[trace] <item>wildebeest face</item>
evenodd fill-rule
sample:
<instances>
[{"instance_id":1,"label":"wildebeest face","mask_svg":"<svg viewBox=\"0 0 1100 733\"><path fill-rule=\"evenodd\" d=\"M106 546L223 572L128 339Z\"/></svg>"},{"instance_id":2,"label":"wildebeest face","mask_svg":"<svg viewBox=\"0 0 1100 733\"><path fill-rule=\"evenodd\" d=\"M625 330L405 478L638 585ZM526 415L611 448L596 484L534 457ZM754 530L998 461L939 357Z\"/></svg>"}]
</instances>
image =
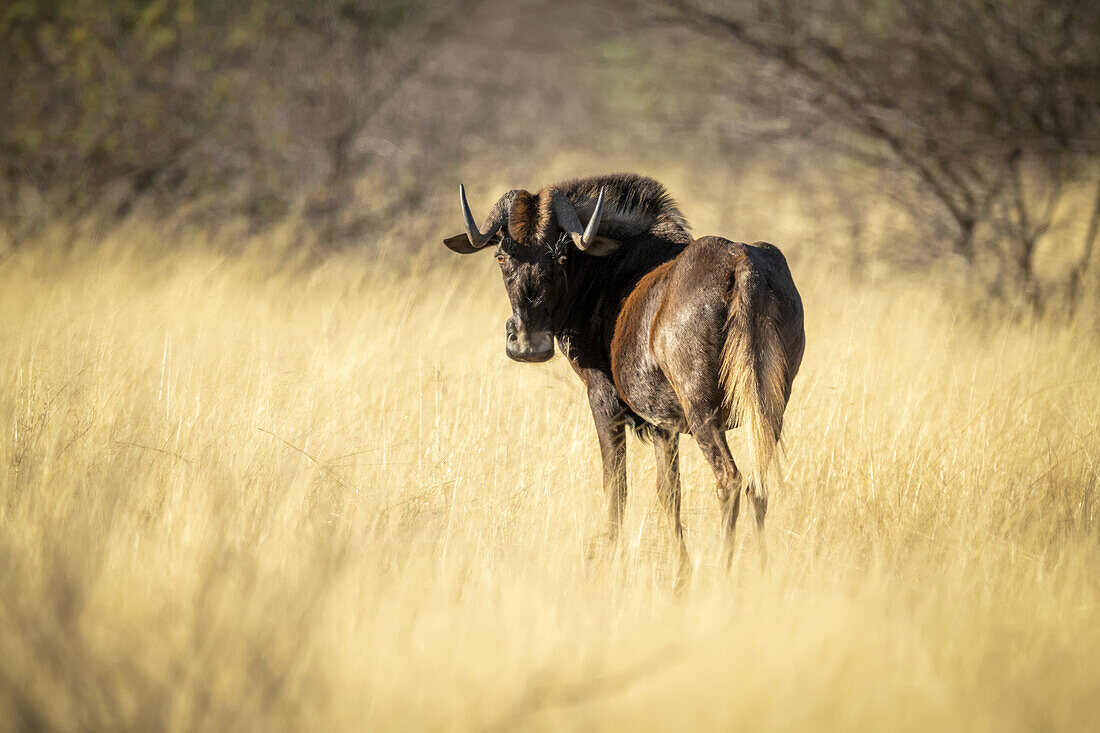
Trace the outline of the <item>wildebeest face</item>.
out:
<instances>
[{"instance_id":1,"label":"wildebeest face","mask_svg":"<svg viewBox=\"0 0 1100 733\"><path fill-rule=\"evenodd\" d=\"M496 258L500 265L505 287L512 309L512 316L506 321L506 353L512 360L527 362L541 362L550 359L554 352L552 316L564 292L564 266L566 254L566 241L560 241L553 247L520 245L504 235L496 251Z\"/></svg>"},{"instance_id":2,"label":"wildebeest face","mask_svg":"<svg viewBox=\"0 0 1100 733\"><path fill-rule=\"evenodd\" d=\"M572 202L562 193L553 189L543 189L537 196L522 190L510 191L499 199L486 221L484 234L476 225L465 196L464 187L460 186L460 200L466 233L447 238L443 243L453 251L466 255L487 248L490 243L497 242L496 253L512 309L512 315L506 323L506 354L514 360L526 362L543 362L554 356L553 315L565 296L566 280L564 266L570 251L581 251L593 256L604 256L618 248L619 242L597 235L603 209L604 191L600 191L594 203L589 199L586 203L592 210L587 226L582 228Z\"/></svg>"}]
</instances>

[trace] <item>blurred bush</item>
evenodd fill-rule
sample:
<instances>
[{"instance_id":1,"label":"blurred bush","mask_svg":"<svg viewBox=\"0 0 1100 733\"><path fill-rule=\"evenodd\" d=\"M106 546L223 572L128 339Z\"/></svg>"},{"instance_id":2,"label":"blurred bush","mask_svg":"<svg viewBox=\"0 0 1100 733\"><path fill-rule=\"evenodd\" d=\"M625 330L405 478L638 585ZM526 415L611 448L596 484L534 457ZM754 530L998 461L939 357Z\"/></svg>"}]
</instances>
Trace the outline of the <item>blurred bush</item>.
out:
<instances>
[{"instance_id":1,"label":"blurred bush","mask_svg":"<svg viewBox=\"0 0 1100 733\"><path fill-rule=\"evenodd\" d=\"M415 0L253 0L244 4L194 0L12 0L0 12L0 64L9 71L0 77L0 143L5 200L17 199L19 186L31 187L54 203L78 209L104 202L123 214L135 197L150 191L179 201L203 201L221 213L246 213L258 219L278 219L293 200L346 175L354 135L398 81L416 65L416 56L400 53L400 44L438 32L428 3Z\"/></svg>"}]
</instances>

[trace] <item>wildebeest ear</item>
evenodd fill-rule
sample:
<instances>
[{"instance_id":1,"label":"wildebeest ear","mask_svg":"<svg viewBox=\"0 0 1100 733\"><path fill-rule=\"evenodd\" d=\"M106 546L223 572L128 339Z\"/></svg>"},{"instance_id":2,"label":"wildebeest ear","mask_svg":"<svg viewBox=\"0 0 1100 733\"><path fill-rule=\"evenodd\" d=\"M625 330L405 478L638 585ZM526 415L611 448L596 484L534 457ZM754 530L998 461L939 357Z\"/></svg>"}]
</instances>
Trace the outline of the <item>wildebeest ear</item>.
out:
<instances>
[{"instance_id":1,"label":"wildebeest ear","mask_svg":"<svg viewBox=\"0 0 1100 733\"><path fill-rule=\"evenodd\" d=\"M473 247L466 233L457 235L444 239L444 245L451 250L460 254L468 254L476 252L486 248L477 248Z\"/></svg>"},{"instance_id":2,"label":"wildebeest ear","mask_svg":"<svg viewBox=\"0 0 1100 733\"><path fill-rule=\"evenodd\" d=\"M583 251L587 254L598 257L606 256L617 250L622 245L619 241L605 237L597 236L593 242L587 247Z\"/></svg>"}]
</instances>

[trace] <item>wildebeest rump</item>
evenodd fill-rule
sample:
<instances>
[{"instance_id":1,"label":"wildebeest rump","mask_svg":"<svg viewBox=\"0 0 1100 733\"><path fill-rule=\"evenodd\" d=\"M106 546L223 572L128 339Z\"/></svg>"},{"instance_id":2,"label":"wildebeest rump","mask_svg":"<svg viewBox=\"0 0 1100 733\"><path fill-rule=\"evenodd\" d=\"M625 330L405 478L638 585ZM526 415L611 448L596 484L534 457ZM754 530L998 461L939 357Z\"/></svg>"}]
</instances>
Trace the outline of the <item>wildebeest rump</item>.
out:
<instances>
[{"instance_id":1,"label":"wildebeest rump","mask_svg":"<svg viewBox=\"0 0 1100 733\"><path fill-rule=\"evenodd\" d=\"M479 230L461 187L459 199L467 232L444 240L447 247L464 255L494 245L513 312L506 324L506 353L518 361L545 361L553 355L555 341L585 384L600 443L608 508L608 537L614 542L621 528L626 495L625 428L628 424L654 443L658 461L658 496L668 513L680 556L681 582L691 569L680 520L678 433L691 433L715 472L729 563L742 485L753 502L762 563L765 557L763 531L768 499L767 476L782 428L783 413L804 352L803 306L782 253L772 245L735 243L714 236L692 240L687 224L664 187L653 179L626 174L569 181L533 193L512 189L498 200ZM751 466L745 480L733 460L723 433L739 425L747 429Z\"/></svg>"}]
</instances>

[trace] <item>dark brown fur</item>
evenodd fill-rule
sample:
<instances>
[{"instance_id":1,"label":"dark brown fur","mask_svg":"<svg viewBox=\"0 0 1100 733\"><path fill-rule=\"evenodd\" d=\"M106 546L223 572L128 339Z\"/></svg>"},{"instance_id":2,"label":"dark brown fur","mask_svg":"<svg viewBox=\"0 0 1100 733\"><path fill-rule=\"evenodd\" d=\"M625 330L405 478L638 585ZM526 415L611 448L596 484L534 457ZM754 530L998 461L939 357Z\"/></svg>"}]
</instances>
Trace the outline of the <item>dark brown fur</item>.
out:
<instances>
[{"instance_id":1,"label":"dark brown fur","mask_svg":"<svg viewBox=\"0 0 1100 733\"><path fill-rule=\"evenodd\" d=\"M549 237L552 218L549 189L544 189L535 195L523 190L517 190L508 217L507 229L511 237L517 241L526 244L534 244Z\"/></svg>"},{"instance_id":2,"label":"dark brown fur","mask_svg":"<svg viewBox=\"0 0 1100 733\"><path fill-rule=\"evenodd\" d=\"M612 373L618 395L627 406L660 434L691 433L716 474L718 498L723 507L728 560L733 550L733 533L739 510L740 490L743 484L754 503L762 563L765 556L763 525L768 501L767 475L782 428L782 416L805 348L801 302L782 254L773 245L735 243L712 236L693 241L675 260L652 271L634 288L619 315L611 348ZM746 429L752 470L746 483L732 458L723 433L737 426Z\"/></svg>"},{"instance_id":3,"label":"dark brown fur","mask_svg":"<svg viewBox=\"0 0 1100 733\"><path fill-rule=\"evenodd\" d=\"M498 238L497 252L514 312L508 323L509 349L516 333L551 333L586 387L600 445L608 504L608 538L618 538L626 497L625 428L628 424L653 442L659 463L658 495L668 512L680 553L682 581L690 568L679 515L678 433L692 433L716 474L730 558L743 480L725 441L725 430L742 424L748 432L753 464L746 487L754 505L763 560L763 525L767 504L766 475L781 431L782 415L804 348L802 305L781 252L767 243L747 245L709 236L692 242L685 220L661 184L648 178L627 174L569 181L532 194L517 189L502 196L489 219L503 212L508 219ZM551 190L566 194L583 222L589 218L601 188L606 194L599 235L619 245L607 255L597 257L572 247L552 212Z\"/></svg>"}]
</instances>

